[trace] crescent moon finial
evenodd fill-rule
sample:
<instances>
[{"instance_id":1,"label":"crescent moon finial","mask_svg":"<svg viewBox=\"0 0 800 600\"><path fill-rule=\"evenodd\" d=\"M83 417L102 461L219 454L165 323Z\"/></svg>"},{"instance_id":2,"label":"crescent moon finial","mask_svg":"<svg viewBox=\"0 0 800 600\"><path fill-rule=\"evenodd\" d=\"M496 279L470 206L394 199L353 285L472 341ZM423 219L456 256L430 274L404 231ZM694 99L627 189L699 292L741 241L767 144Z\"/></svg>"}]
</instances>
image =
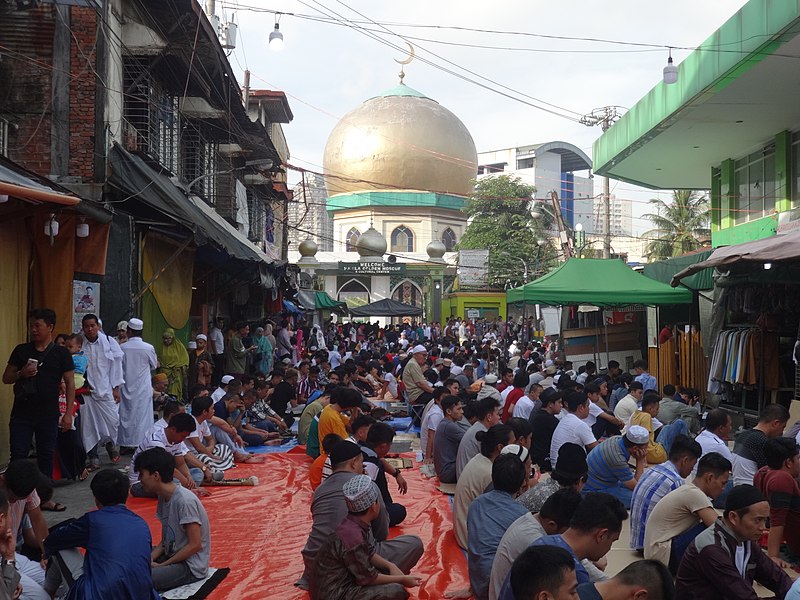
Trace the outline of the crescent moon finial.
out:
<instances>
[{"instance_id":1,"label":"crescent moon finial","mask_svg":"<svg viewBox=\"0 0 800 600\"><path fill-rule=\"evenodd\" d=\"M410 43L406 42L409 49L408 54L408 58L402 60L394 59L397 63L401 65L401 70L399 74L400 83L403 84L403 80L405 76L404 70L404 66L410 64L413 60L415 56L415 49Z\"/></svg>"}]
</instances>

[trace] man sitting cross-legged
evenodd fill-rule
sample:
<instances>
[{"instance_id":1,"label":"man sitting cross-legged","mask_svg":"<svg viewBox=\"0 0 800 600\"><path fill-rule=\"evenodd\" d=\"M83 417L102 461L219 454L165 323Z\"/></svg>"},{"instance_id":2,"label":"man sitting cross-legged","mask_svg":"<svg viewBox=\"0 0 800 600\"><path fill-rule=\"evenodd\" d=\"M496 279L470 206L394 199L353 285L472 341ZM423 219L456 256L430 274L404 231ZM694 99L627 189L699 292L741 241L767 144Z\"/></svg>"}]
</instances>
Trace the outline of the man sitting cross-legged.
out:
<instances>
[{"instance_id":1,"label":"man sitting cross-legged","mask_svg":"<svg viewBox=\"0 0 800 600\"><path fill-rule=\"evenodd\" d=\"M732 464L720 454L711 452L702 457L698 463L697 474L692 482L681 486L669 493L656 504L648 517L645 529L644 546L644 558L658 560L669 567L675 573L686 548L696 535L716 522L718 516L712 505L712 501L718 497L725 488L730 476Z\"/></svg>"},{"instance_id":2,"label":"man sitting cross-legged","mask_svg":"<svg viewBox=\"0 0 800 600\"><path fill-rule=\"evenodd\" d=\"M105 598L117 600L157 600L159 596L153 587L151 572L151 535L147 523L125 506L129 491L129 482L124 474L114 469L104 469L95 474L90 485L97 509L54 529L45 540L45 551L49 559L44 590L53 595L57 593L59 598L69 589L68 598ZM79 546L86 549L85 556L78 550Z\"/></svg>"},{"instance_id":3,"label":"man sitting cross-legged","mask_svg":"<svg viewBox=\"0 0 800 600\"><path fill-rule=\"evenodd\" d=\"M467 523L468 535L468 569L471 589L476 600L487 600L489 596L489 586L492 564L499 544L503 536L513 522L528 512L526 508L514 500L525 480L525 469L530 467L527 449L517 445L505 446L504 452L512 448L511 452L498 456L492 464L492 479L493 489L477 497L469 507Z\"/></svg>"},{"instance_id":4,"label":"man sitting cross-legged","mask_svg":"<svg viewBox=\"0 0 800 600\"><path fill-rule=\"evenodd\" d=\"M444 395L439 404L445 416L437 427L435 436L433 460L436 473L441 483L456 483L456 466L459 444L465 433L464 429L459 425L464 413L460 398L452 395Z\"/></svg>"},{"instance_id":5,"label":"man sitting cross-legged","mask_svg":"<svg viewBox=\"0 0 800 600\"><path fill-rule=\"evenodd\" d=\"M390 491L386 476L385 459L390 450L396 431L387 423L380 422L370 425L364 442L360 444L364 457L365 472L377 484L389 516L389 527L398 525L405 520L407 513L406 508L401 504L394 502ZM401 473L401 469L395 468L393 474L397 484L399 492L404 495L407 491L407 484Z\"/></svg>"},{"instance_id":6,"label":"man sitting cross-legged","mask_svg":"<svg viewBox=\"0 0 800 600\"><path fill-rule=\"evenodd\" d=\"M342 491L348 513L319 551L316 558L317 567L315 576L311 581L311 600L404 600L409 597L405 588L419 585L420 577L405 574L399 567L380 555L370 529L371 523L381 516L380 494L369 477L365 475L357 475L344 483Z\"/></svg>"},{"instance_id":7,"label":"man sitting cross-legged","mask_svg":"<svg viewBox=\"0 0 800 600\"><path fill-rule=\"evenodd\" d=\"M248 453L244 448L245 442L237 431L241 426L241 422L244 410L244 403L238 393L228 393L214 404L214 415L210 421L210 429L217 442L230 447L233 452L235 462L250 463L262 463L265 457ZM229 387L233 387L236 382L232 382Z\"/></svg>"},{"instance_id":8,"label":"man sitting cross-legged","mask_svg":"<svg viewBox=\"0 0 800 600\"><path fill-rule=\"evenodd\" d=\"M662 563L652 560L640 560L630 564L612 578L602 581L582 584L578 586L577 592L580 600L673 600L677 598L672 576Z\"/></svg>"},{"instance_id":9,"label":"man sitting cross-legged","mask_svg":"<svg viewBox=\"0 0 800 600\"><path fill-rule=\"evenodd\" d=\"M360 448L352 442L345 440L334 446L330 455L333 472L317 489L314 493L311 505L312 525L310 534L302 553L305 568L302 577L294 584L303 589L308 589L309 583L314 575L317 553L328 540L330 535L346 516L348 511L342 489L347 481L363 473L364 468L363 455ZM387 560L396 565L403 573L407 573L419 560L423 552L422 542L418 537L409 535L399 535L388 541L389 521L388 514L381 498L379 498L381 508L379 517L371 522L371 528L377 541L376 552Z\"/></svg>"},{"instance_id":10,"label":"man sitting cross-legged","mask_svg":"<svg viewBox=\"0 0 800 600\"><path fill-rule=\"evenodd\" d=\"M196 430L195 420L188 414L181 412L171 416L166 428L158 421L137 448L132 459L132 467L129 472L129 478L131 485L130 492L133 497L156 497L153 493L146 490L139 480L138 473L135 467L135 459L140 453L153 448L163 448L174 457L175 467L174 477L188 490L192 490L201 495L208 495L208 491L199 488L203 481L211 481L212 473L210 469L191 454L183 443L190 433Z\"/></svg>"},{"instance_id":11,"label":"man sitting cross-legged","mask_svg":"<svg viewBox=\"0 0 800 600\"><path fill-rule=\"evenodd\" d=\"M698 443L686 436L681 435L676 438L672 445L668 461L645 470L634 488L631 505L631 548L641 552L644 547L645 529L648 519L654 508L659 501L672 491L683 485L700 457L702 450Z\"/></svg>"},{"instance_id":12,"label":"man sitting cross-legged","mask_svg":"<svg viewBox=\"0 0 800 600\"><path fill-rule=\"evenodd\" d=\"M544 535L562 534L568 527L573 514L581 499L580 493L567 487L557 491L547 499L538 515L527 512L513 522L503 536L499 544L492 564L489 591L489 600L498 600L502 585L514 562L535 540Z\"/></svg>"},{"instance_id":13,"label":"man sitting cross-legged","mask_svg":"<svg viewBox=\"0 0 800 600\"><path fill-rule=\"evenodd\" d=\"M532 542L534 546L556 546L564 549L572 554L575 566L578 584L589 582L591 577L581 562L584 560L599 561L606 556L612 545L619 537L623 522L628 517L627 512L621 502L611 495L602 493L592 493L585 495L575 510L568 529L563 534L545 535ZM510 582L507 576L498 598L502 600L509 600Z\"/></svg>"},{"instance_id":14,"label":"man sitting cross-legged","mask_svg":"<svg viewBox=\"0 0 800 600\"><path fill-rule=\"evenodd\" d=\"M223 471L233 467L234 461L232 449L223 444L218 444L210 429L210 422L214 415L214 409L213 400L208 396L199 396L192 400L191 409L196 425L196 430L190 433L184 442L191 452L204 464L214 471Z\"/></svg>"},{"instance_id":15,"label":"man sitting cross-legged","mask_svg":"<svg viewBox=\"0 0 800 600\"><path fill-rule=\"evenodd\" d=\"M176 468L175 457L162 448L156 447L143 451L134 458L134 466L141 484L147 494L155 495L158 499L156 515L162 526L162 535L159 544L153 548L151 555L152 577L155 589L159 591L167 590L205 578L208 574L210 551L210 529L206 511L197 497L182 486L172 481Z\"/></svg>"},{"instance_id":16,"label":"man sitting cross-legged","mask_svg":"<svg viewBox=\"0 0 800 600\"><path fill-rule=\"evenodd\" d=\"M729 493L722 519L718 519L713 525L700 533L689 545L681 560L676 581L678 597L682 600L754 600L758 597L753 587L754 580L773 592L775 598L783 599L792 585L792 581L785 571L772 561L760 547L759 540L765 531L770 509L769 503L757 489L750 485L737 485Z\"/></svg>"}]
</instances>

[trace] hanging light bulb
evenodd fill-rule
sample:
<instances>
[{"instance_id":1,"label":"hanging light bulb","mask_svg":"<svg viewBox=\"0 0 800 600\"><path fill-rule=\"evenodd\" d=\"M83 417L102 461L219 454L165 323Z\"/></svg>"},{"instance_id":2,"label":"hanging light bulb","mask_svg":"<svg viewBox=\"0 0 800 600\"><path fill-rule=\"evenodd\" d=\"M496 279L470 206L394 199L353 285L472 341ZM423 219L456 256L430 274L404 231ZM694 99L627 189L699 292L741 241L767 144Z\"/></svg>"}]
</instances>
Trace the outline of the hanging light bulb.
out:
<instances>
[{"instance_id":1,"label":"hanging light bulb","mask_svg":"<svg viewBox=\"0 0 800 600\"><path fill-rule=\"evenodd\" d=\"M46 236L50 237L54 237L58 235L59 231L59 224L54 213L51 213L48 220L45 223L44 228L44 232Z\"/></svg>"},{"instance_id":2,"label":"hanging light bulb","mask_svg":"<svg viewBox=\"0 0 800 600\"><path fill-rule=\"evenodd\" d=\"M283 35L279 29L279 24L280 23L276 22L273 31L269 35L269 47L274 51L279 51L283 49L284 45L284 39Z\"/></svg>"},{"instance_id":3,"label":"hanging light bulb","mask_svg":"<svg viewBox=\"0 0 800 600\"><path fill-rule=\"evenodd\" d=\"M0 194L0 204L8 202L9 198L10 197L6 194Z\"/></svg>"},{"instance_id":4,"label":"hanging light bulb","mask_svg":"<svg viewBox=\"0 0 800 600\"><path fill-rule=\"evenodd\" d=\"M77 237L81 238L85 238L89 236L89 225L86 223L85 218L81 218L81 223L78 224L76 228L76 233Z\"/></svg>"},{"instance_id":5,"label":"hanging light bulb","mask_svg":"<svg viewBox=\"0 0 800 600\"><path fill-rule=\"evenodd\" d=\"M665 84L673 84L677 82L678 76L678 72L677 67L673 64L673 60L671 56L671 47L669 50L668 64L663 68L663 80Z\"/></svg>"}]
</instances>

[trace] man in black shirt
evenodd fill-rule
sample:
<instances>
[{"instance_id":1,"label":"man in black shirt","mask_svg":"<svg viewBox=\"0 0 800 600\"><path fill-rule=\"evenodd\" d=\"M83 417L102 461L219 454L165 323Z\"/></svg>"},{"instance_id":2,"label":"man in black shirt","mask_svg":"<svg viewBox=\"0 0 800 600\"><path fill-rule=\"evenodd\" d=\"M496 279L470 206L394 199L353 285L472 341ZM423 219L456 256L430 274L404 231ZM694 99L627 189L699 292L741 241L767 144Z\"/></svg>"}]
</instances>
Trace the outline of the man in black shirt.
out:
<instances>
[{"instance_id":1,"label":"man in black shirt","mask_svg":"<svg viewBox=\"0 0 800 600\"><path fill-rule=\"evenodd\" d=\"M532 414L530 419L533 432L530 451L533 462L538 465L542 472L547 472L553 470L550 461L550 447L553 434L559 422L557 415L562 411L562 394L552 388L548 388L541 393L539 398L542 403L541 408Z\"/></svg>"},{"instance_id":2,"label":"man in black shirt","mask_svg":"<svg viewBox=\"0 0 800 600\"><path fill-rule=\"evenodd\" d=\"M270 397L269 402L272 409L285 421L286 425L290 428L294 420L294 417L290 409L297 405L296 395L296 387L299 375L297 369L287 369L283 380L275 386L274 390ZM287 414L287 408L289 408L289 412Z\"/></svg>"},{"instance_id":3,"label":"man in black shirt","mask_svg":"<svg viewBox=\"0 0 800 600\"><path fill-rule=\"evenodd\" d=\"M59 383L64 382L66 398L66 412L60 425L64 431L71 429L73 408L75 398L74 369L72 358L67 348L53 344L53 331L57 320L54 310L43 308L32 310L29 316L30 342L17 345L12 352L2 378L3 384L14 384L14 401L9 425L12 461L27 458L35 434L38 469L49 479L53 474L53 462L59 424Z\"/></svg>"}]
</instances>

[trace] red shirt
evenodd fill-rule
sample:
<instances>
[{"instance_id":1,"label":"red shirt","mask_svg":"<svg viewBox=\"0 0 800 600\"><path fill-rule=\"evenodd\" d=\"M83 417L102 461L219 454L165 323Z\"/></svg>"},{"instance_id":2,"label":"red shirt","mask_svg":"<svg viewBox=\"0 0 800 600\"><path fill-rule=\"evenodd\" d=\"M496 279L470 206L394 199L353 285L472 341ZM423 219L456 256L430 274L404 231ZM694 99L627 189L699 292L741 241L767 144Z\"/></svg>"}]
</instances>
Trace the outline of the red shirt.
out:
<instances>
[{"instance_id":1,"label":"red shirt","mask_svg":"<svg viewBox=\"0 0 800 600\"><path fill-rule=\"evenodd\" d=\"M508 419L512 417L513 413L509 410L512 404L521 398L524 393L524 388L513 388L509 393L506 398L506 402L503 408L501 419L504 423L508 421Z\"/></svg>"},{"instance_id":2,"label":"red shirt","mask_svg":"<svg viewBox=\"0 0 800 600\"><path fill-rule=\"evenodd\" d=\"M796 523L800 520L800 487L797 482L788 472L781 470L773 470L766 466L759 469L754 478L754 485L767 499L770 505L770 523L774 526L783 526L790 520Z\"/></svg>"}]
</instances>

